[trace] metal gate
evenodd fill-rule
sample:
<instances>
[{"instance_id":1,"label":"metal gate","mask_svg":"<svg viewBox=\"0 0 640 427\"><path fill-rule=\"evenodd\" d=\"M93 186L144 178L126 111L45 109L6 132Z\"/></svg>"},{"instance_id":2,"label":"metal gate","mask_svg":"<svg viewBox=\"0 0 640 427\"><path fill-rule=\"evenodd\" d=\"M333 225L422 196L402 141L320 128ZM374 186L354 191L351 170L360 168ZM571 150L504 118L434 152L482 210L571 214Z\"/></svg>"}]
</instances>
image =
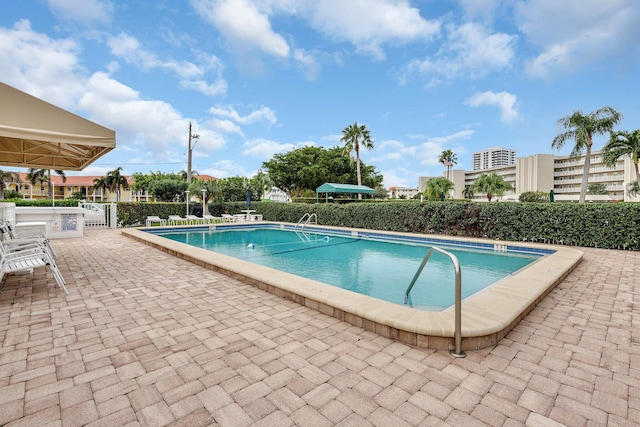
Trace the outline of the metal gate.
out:
<instances>
[{"instance_id":1,"label":"metal gate","mask_svg":"<svg viewBox=\"0 0 640 427\"><path fill-rule=\"evenodd\" d=\"M117 203L102 203L80 202L79 201L78 206L85 209L84 222L84 226L86 229L109 228L117 228Z\"/></svg>"}]
</instances>

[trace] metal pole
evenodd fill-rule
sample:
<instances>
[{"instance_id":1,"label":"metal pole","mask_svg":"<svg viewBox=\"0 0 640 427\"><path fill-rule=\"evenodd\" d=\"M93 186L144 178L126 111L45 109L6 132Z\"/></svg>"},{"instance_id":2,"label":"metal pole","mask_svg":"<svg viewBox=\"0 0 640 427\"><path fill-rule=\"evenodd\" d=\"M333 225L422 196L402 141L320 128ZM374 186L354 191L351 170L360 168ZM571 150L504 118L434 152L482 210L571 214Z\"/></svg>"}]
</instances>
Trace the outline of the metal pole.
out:
<instances>
[{"instance_id":1,"label":"metal pole","mask_svg":"<svg viewBox=\"0 0 640 427\"><path fill-rule=\"evenodd\" d=\"M191 179L192 159L192 149L191 145L192 137L192 125L190 121L189 123L189 129L188 150L188 156L187 177L187 183L191 185Z\"/></svg>"},{"instance_id":2,"label":"metal pole","mask_svg":"<svg viewBox=\"0 0 640 427\"><path fill-rule=\"evenodd\" d=\"M186 192L185 190L186 196L186 215L189 215L189 195L190 191L188 189Z\"/></svg>"},{"instance_id":3,"label":"metal pole","mask_svg":"<svg viewBox=\"0 0 640 427\"><path fill-rule=\"evenodd\" d=\"M206 189L202 189L202 203L203 211L202 210L203 218L206 212L206 208L205 210L206 204L206 194L207 190Z\"/></svg>"}]
</instances>

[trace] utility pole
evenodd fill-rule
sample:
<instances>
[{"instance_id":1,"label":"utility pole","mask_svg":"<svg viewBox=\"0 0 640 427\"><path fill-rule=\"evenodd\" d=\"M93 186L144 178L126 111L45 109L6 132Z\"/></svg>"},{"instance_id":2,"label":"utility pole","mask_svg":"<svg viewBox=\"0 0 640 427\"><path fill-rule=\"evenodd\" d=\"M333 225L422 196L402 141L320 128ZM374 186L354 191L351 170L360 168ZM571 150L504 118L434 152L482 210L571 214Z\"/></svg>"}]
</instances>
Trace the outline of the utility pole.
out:
<instances>
[{"instance_id":1,"label":"utility pole","mask_svg":"<svg viewBox=\"0 0 640 427\"><path fill-rule=\"evenodd\" d=\"M187 183L191 185L192 175L192 151L195 146L195 142L192 148L192 140L200 138L198 134L192 134L192 125L189 121L189 129L188 150L188 156L187 179Z\"/></svg>"}]
</instances>

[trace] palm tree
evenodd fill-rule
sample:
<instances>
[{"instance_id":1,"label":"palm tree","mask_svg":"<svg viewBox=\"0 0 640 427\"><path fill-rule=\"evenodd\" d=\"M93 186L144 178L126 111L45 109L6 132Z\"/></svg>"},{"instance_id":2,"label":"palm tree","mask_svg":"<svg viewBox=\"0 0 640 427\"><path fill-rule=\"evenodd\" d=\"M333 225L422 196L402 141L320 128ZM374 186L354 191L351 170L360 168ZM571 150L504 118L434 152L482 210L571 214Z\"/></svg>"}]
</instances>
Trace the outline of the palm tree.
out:
<instances>
[{"instance_id":1,"label":"palm tree","mask_svg":"<svg viewBox=\"0 0 640 427\"><path fill-rule=\"evenodd\" d=\"M504 181L503 177L498 175L495 172L490 174L482 174L476 181L473 185L475 190L481 193L485 193L487 198L488 202L490 202L494 195L502 196L506 190L512 190L513 188L510 184Z\"/></svg>"},{"instance_id":2,"label":"palm tree","mask_svg":"<svg viewBox=\"0 0 640 427\"><path fill-rule=\"evenodd\" d=\"M640 174L638 165L640 154L640 129L631 132L623 131L610 133L610 139L603 148L603 160L606 166L613 167L621 156L629 155L632 159L636 176L636 181L640 183Z\"/></svg>"},{"instance_id":3,"label":"palm tree","mask_svg":"<svg viewBox=\"0 0 640 427\"><path fill-rule=\"evenodd\" d=\"M0 192L0 200L4 200L5 184L5 183L10 182L19 182L20 179L18 174L15 172L9 172L11 171L6 172L2 170L0 170L0 181L1 185Z\"/></svg>"},{"instance_id":4,"label":"palm tree","mask_svg":"<svg viewBox=\"0 0 640 427\"><path fill-rule=\"evenodd\" d=\"M357 183L358 185L362 185L360 165L360 147L371 150L374 144L370 136L370 132L366 127L366 125L360 125L356 122L352 125L350 125L343 129L342 134L341 141L345 143L344 151L350 158L352 152L355 151L356 157ZM361 199L361 194L358 194L358 198Z\"/></svg>"},{"instance_id":5,"label":"palm tree","mask_svg":"<svg viewBox=\"0 0 640 427\"><path fill-rule=\"evenodd\" d=\"M450 172L450 168L457 164L457 156L452 150L448 149L442 152L440 156L438 161L442 164L447 167L447 179L451 181Z\"/></svg>"},{"instance_id":6,"label":"palm tree","mask_svg":"<svg viewBox=\"0 0 640 427\"><path fill-rule=\"evenodd\" d=\"M475 193L474 192L475 190L473 185L467 185L462 192L462 194L465 198L470 200L473 199Z\"/></svg>"},{"instance_id":7,"label":"palm tree","mask_svg":"<svg viewBox=\"0 0 640 427\"><path fill-rule=\"evenodd\" d=\"M121 175L122 167L119 167L114 170L107 173L105 180L108 190L116 192L117 202L121 201L120 200L120 192L122 188L127 189L129 188L129 184L125 175Z\"/></svg>"},{"instance_id":8,"label":"palm tree","mask_svg":"<svg viewBox=\"0 0 640 427\"><path fill-rule=\"evenodd\" d=\"M106 177L100 177L102 178L98 178L94 179L94 183L93 187L94 193L94 195L96 191L100 191L103 197L102 200L104 200L104 196L106 192L109 188ZM95 197L94 200L95 202Z\"/></svg>"},{"instance_id":9,"label":"palm tree","mask_svg":"<svg viewBox=\"0 0 640 427\"><path fill-rule=\"evenodd\" d=\"M570 156L577 157L585 149L585 158L579 202L584 203L586 196L588 184L588 179L593 141L593 135L611 133L613 128L622 118L621 114L611 107L605 106L593 112L585 114L579 111L575 111L570 115L559 119L558 122L566 131L554 137L552 144L552 148L559 149L569 140L574 140L575 144Z\"/></svg>"},{"instance_id":10,"label":"palm tree","mask_svg":"<svg viewBox=\"0 0 640 427\"><path fill-rule=\"evenodd\" d=\"M203 215L209 215L210 213L208 208L208 204L209 200L215 198L220 192L220 187L218 181L213 179L209 180L200 180L195 177L189 187L189 191L194 195L199 195L202 201L203 189L207 190L204 194L204 210Z\"/></svg>"},{"instance_id":11,"label":"palm tree","mask_svg":"<svg viewBox=\"0 0 640 427\"><path fill-rule=\"evenodd\" d=\"M48 198L51 199L53 198L53 188L51 178L51 169L42 169L30 168L28 172L26 176L32 186L39 182L42 186L46 181L48 185ZM64 170L54 170L55 173L61 177L63 184L67 179Z\"/></svg>"},{"instance_id":12,"label":"palm tree","mask_svg":"<svg viewBox=\"0 0 640 427\"><path fill-rule=\"evenodd\" d=\"M454 184L449 180L443 177L436 177L428 180L426 184L426 188L424 192L425 197L429 200L433 201L440 200L444 200L445 196L454 188Z\"/></svg>"}]
</instances>

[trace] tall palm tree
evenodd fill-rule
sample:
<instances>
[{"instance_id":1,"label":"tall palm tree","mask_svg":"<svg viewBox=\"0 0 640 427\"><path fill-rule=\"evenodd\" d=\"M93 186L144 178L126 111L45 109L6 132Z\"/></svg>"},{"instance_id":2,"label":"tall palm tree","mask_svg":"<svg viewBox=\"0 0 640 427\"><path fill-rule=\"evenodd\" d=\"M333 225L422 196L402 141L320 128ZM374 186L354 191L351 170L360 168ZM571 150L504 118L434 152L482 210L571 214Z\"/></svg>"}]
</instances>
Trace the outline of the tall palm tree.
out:
<instances>
[{"instance_id":1,"label":"tall palm tree","mask_svg":"<svg viewBox=\"0 0 640 427\"><path fill-rule=\"evenodd\" d=\"M610 139L603 148L603 160L606 166L613 167L621 156L629 155L632 159L636 176L636 181L640 181L639 163L640 151L640 129L630 132L625 131L611 132Z\"/></svg>"},{"instance_id":2,"label":"tall palm tree","mask_svg":"<svg viewBox=\"0 0 640 427\"><path fill-rule=\"evenodd\" d=\"M6 171L0 170L0 182L1 186L0 191L0 200L4 200L5 184L5 183L10 182L19 182L20 179L18 174L16 172Z\"/></svg>"},{"instance_id":3,"label":"tall palm tree","mask_svg":"<svg viewBox=\"0 0 640 427\"><path fill-rule=\"evenodd\" d=\"M125 189L125 190L129 188L129 184L127 180L126 176L122 175L122 167L119 167L114 170L107 173L105 180L109 190L116 193L117 202L121 201L120 200L120 195L121 189Z\"/></svg>"},{"instance_id":4,"label":"tall palm tree","mask_svg":"<svg viewBox=\"0 0 640 427\"><path fill-rule=\"evenodd\" d=\"M584 114L579 111L575 111L570 115L559 119L558 122L566 131L556 136L552 142L552 148L559 149L569 140L574 140L575 144L570 156L576 157L585 151L585 157L579 202L584 203L586 197L593 139L594 135L610 133L615 125L622 119L622 115L611 107L605 106L594 112Z\"/></svg>"},{"instance_id":5,"label":"tall palm tree","mask_svg":"<svg viewBox=\"0 0 640 427\"><path fill-rule=\"evenodd\" d=\"M424 194L427 199L433 201L439 200L443 200L446 195L454 188L454 184L446 178L442 177L430 178L426 183L426 188Z\"/></svg>"},{"instance_id":6,"label":"tall palm tree","mask_svg":"<svg viewBox=\"0 0 640 427\"><path fill-rule=\"evenodd\" d=\"M451 181L450 172L450 168L457 164L457 156L452 150L448 149L442 152L440 156L438 161L442 164L447 167L447 179Z\"/></svg>"},{"instance_id":7,"label":"tall palm tree","mask_svg":"<svg viewBox=\"0 0 640 427\"><path fill-rule=\"evenodd\" d=\"M361 147L369 150L372 149L374 144L370 136L370 132L366 127L366 125L360 125L356 122L352 125L350 125L343 129L342 134L341 141L345 143L344 150L346 154L350 157L352 152L355 151L356 158L357 182L358 185L362 185L360 162L360 149ZM358 194L358 198L361 199L361 194Z\"/></svg>"},{"instance_id":8,"label":"tall palm tree","mask_svg":"<svg viewBox=\"0 0 640 427\"><path fill-rule=\"evenodd\" d=\"M51 169L44 169L30 168L28 173L27 173L26 177L32 185L39 183L42 185L46 181L48 185L48 198L51 199L53 198L53 188L51 178ZM54 170L55 173L61 177L63 184L67 179L64 170Z\"/></svg>"},{"instance_id":9,"label":"tall palm tree","mask_svg":"<svg viewBox=\"0 0 640 427\"><path fill-rule=\"evenodd\" d=\"M490 174L482 174L476 181L473 185L475 190L480 193L485 193L488 201L490 203L494 195L502 196L506 190L512 190L513 188L509 183L504 181L503 177L498 175L495 172Z\"/></svg>"}]
</instances>

